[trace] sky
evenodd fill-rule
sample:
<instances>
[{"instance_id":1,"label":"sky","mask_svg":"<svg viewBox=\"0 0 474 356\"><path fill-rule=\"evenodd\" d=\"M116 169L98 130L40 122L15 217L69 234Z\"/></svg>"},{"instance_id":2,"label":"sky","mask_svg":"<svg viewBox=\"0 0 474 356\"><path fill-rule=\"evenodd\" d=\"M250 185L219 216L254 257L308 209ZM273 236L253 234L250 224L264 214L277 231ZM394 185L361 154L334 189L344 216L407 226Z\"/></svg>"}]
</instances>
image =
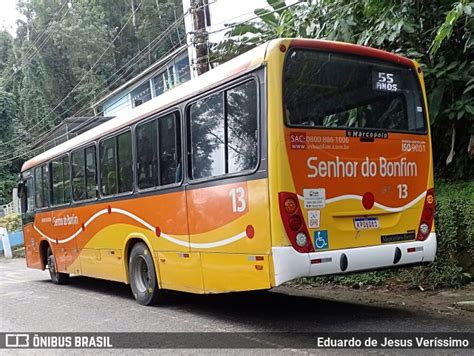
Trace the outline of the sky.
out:
<instances>
[{"instance_id":1,"label":"sky","mask_svg":"<svg viewBox=\"0 0 474 356\"><path fill-rule=\"evenodd\" d=\"M0 0L0 28L8 30L13 36L16 36L16 21L20 16L16 9L16 0Z\"/></svg>"}]
</instances>

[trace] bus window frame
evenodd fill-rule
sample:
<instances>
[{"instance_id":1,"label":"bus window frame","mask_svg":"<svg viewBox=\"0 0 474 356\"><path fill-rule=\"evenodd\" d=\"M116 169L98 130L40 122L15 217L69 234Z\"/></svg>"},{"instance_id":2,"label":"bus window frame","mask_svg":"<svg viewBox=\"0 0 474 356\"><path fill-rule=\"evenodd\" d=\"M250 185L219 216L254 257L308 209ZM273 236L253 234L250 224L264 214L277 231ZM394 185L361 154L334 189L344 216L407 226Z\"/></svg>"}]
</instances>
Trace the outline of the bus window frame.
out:
<instances>
[{"instance_id":1,"label":"bus window frame","mask_svg":"<svg viewBox=\"0 0 474 356\"><path fill-rule=\"evenodd\" d=\"M189 184L194 185L207 182L222 180L245 176L250 176L257 173L261 164L262 151L262 112L261 107L262 97L261 82L256 71L254 71L215 87L208 91L192 98L187 101L184 108L185 116L185 137L187 146L186 149L186 176ZM257 163L253 169L232 173L225 173L220 175L194 179L192 176L192 154L191 150L192 146L191 133L191 116L190 114L191 106L198 101L219 93L224 93L252 80L256 86L257 93L256 97L257 117ZM227 115L227 102L225 94L223 97L224 111L224 115Z\"/></svg>"},{"instance_id":2,"label":"bus window frame","mask_svg":"<svg viewBox=\"0 0 474 356\"><path fill-rule=\"evenodd\" d=\"M37 167L33 167L21 173L21 179L20 184L24 184L25 194L26 192L25 197L20 199L20 204L22 204L22 200L25 199L27 204L26 209L27 210L23 211L24 206L20 206L20 211L23 216L28 216L34 214L35 210L35 194L34 169ZM31 188L32 186L32 191L33 203L31 207L29 206L28 201L28 194L27 183L28 179L32 181Z\"/></svg>"},{"instance_id":3,"label":"bus window frame","mask_svg":"<svg viewBox=\"0 0 474 356\"><path fill-rule=\"evenodd\" d=\"M427 136L430 132L429 127L427 103L425 101L426 92L423 92L420 79L417 70L412 60L410 60L413 65L410 66L387 60L385 60L375 57L355 54L349 51L334 51L315 48L311 48L295 46L288 49L285 55L282 70L281 96L282 100L281 104L284 124L287 128L304 130L308 129L313 130L338 130L340 131L353 130L369 132L386 132L386 133L422 135ZM348 56L357 59L366 59L376 61L393 65L393 66L405 69L409 69L413 71L419 92L423 111L422 113L425 127L424 131L393 130L381 128L375 128L339 127L313 126L292 125L288 121L285 106L285 93L286 87L285 74L285 70L290 53L296 50L325 53Z\"/></svg>"},{"instance_id":4,"label":"bus window frame","mask_svg":"<svg viewBox=\"0 0 474 356\"><path fill-rule=\"evenodd\" d=\"M50 160L48 160L34 167L33 166L34 188L34 211L43 211L51 208L51 195L51 175L50 164ZM47 203L45 206L39 207L36 206L36 198L37 200L36 191L36 169L39 168L45 167L47 166L48 168L48 175L47 173L48 179L48 191L46 195Z\"/></svg>"},{"instance_id":5,"label":"bus window frame","mask_svg":"<svg viewBox=\"0 0 474 356\"><path fill-rule=\"evenodd\" d=\"M98 193L97 195L99 180L98 159L98 146L95 140L86 143L75 149L70 151L69 153L70 183L71 205L77 205L90 202L97 201L99 197ZM72 174L73 170L72 159L72 154L82 150L84 154L83 155L85 158L85 150L91 147L95 147L96 161L96 197L80 200L75 200L73 192L73 178Z\"/></svg>"},{"instance_id":6,"label":"bus window frame","mask_svg":"<svg viewBox=\"0 0 474 356\"><path fill-rule=\"evenodd\" d=\"M136 123L132 126L133 138L133 169L134 191L136 194L158 191L180 187L184 182L184 173L185 169L184 160L184 143L185 139L184 135L183 118L184 116L180 107L179 106L175 106L156 113L155 113L144 119ZM178 135L180 139L180 144L181 152L180 150L181 166L181 180L172 184L162 185L141 189L139 187L137 174L138 154L136 138L136 129L140 126L159 119L174 113L177 113L176 122L179 122L179 131ZM157 133L159 136L159 128ZM157 143L158 145L158 138Z\"/></svg>"},{"instance_id":7,"label":"bus window frame","mask_svg":"<svg viewBox=\"0 0 474 356\"><path fill-rule=\"evenodd\" d=\"M122 197L131 196L136 192L135 187L136 162L135 159L135 133L133 127L134 125L123 127L116 131L110 133L96 141L96 164L98 167L97 172L98 198L106 200ZM116 155L115 159L116 169L118 168L117 141L117 137L122 134L130 131L131 136L132 154L132 190L130 191L107 195L103 195L102 190L102 170L100 156L100 146L102 142L111 138L115 138ZM118 175L116 173L117 180L118 184Z\"/></svg>"},{"instance_id":8,"label":"bus window frame","mask_svg":"<svg viewBox=\"0 0 474 356\"><path fill-rule=\"evenodd\" d=\"M71 205L73 201L72 190L72 169L70 155L72 151L71 152L67 152L64 154L62 154L51 159L48 162L50 173L50 202L51 202L49 206L50 208L54 208L70 206ZM61 160L66 157L67 157L69 164L69 187L70 197L69 202L55 205L53 203L53 189L52 184L53 186L52 177L52 162L56 160Z\"/></svg>"}]
</instances>

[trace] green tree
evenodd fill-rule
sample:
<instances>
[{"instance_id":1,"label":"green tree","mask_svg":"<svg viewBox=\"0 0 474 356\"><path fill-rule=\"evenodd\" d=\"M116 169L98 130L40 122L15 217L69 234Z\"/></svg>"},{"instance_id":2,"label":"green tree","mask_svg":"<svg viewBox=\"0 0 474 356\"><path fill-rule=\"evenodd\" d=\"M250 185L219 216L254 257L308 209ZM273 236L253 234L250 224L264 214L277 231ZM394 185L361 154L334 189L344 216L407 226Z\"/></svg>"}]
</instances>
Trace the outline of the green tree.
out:
<instances>
[{"instance_id":1,"label":"green tree","mask_svg":"<svg viewBox=\"0 0 474 356\"><path fill-rule=\"evenodd\" d=\"M287 37L302 37L344 41L383 49L420 61L424 71L428 96L434 146L434 159L437 175L450 178L467 179L474 177L474 167L467 154L467 147L472 132L474 112L474 99L472 95L474 87L473 37L474 23L473 17L474 5L466 0L459 1L437 0L428 2L419 0L401 0L396 2L387 0L351 0L342 2L337 0L310 0L289 6L282 0L268 0L269 7L265 9L256 9L255 14L260 18L256 21L231 26L223 41L215 47L217 60L226 60L240 52L272 38ZM454 131L455 137L452 153L450 151ZM447 164L453 156L452 163Z\"/></svg>"},{"instance_id":2,"label":"green tree","mask_svg":"<svg viewBox=\"0 0 474 356\"><path fill-rule=\"evenodd\" d=\"M8 142L14 130L13 129L16 118L18 112L16 103L13 95L0 89L0 144L4 144ZM15 184L15 176L10 173L15 167L14 162L12 163L6 164L2 162L2 158L0 155L0 204L8 202L11 200L11 190ZM11 149L13 145L6 145L7 148Z\"/></svg>"},{"instance_id":3,"label":"green tree","mask_svg":"<svg viewBox=\"0 0 474 356\"><path fill-rule=\"evenodd\" d=\"M175 47L184 42L184 26L182 20L170 34L162 38L163 31L182 16L182 5L180 0L123 0L119 1L101 0L17 0L17 8L23 16L19 18L16 39L4 31L0 31L0 89L2 102L8 101L8 111L15 105L15 113L2 116L2 131L5 141L0 141L0 195L9 200L10 193L3 190L11 187L22 162L32 154L28 149L35 140L66 117L74 115L92 115L90 105L111 90L128 80ZM137 53L156 39L160 39L145 54L136 57Z\"/></svg>"}]
</instances>

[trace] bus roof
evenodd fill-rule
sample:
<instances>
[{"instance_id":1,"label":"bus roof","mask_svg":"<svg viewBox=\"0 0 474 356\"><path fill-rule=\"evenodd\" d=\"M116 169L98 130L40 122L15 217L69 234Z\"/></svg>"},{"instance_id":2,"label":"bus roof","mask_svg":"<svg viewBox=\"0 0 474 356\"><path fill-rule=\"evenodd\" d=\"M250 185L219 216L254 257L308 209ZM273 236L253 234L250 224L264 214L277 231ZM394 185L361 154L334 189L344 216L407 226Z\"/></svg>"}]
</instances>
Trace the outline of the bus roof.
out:
<instances>
[{"instance_id":1,"label":"bus roof","mask_svg":"<svg viewBox=\"0 0 474 356\"><path fill-rule=\"evenodd\" d=\"M236 77L258 67L263 64L265 53L268 43L265 43L207 72L196 78L184 83L177 87L135 108L117 116L109 121L94 128L57 146L52 148L25 162L22 167L22 172L51 159L66 153L75 148L98 139L107 134L128 126L144 118L159 112L174 105L178 104L187 98L197 95L218 84L231 78Z\"/></svg>"},{"instance_id":2,"label":"bus roof","mask_svg":"<svg viewBox=\"0 0 474 356\"><path fill-rule=\"evenodd\" d=\"M406 58L384 51L368 47L339 42L309 39L277 39L265 43L211 70L192 80L182 84L178 87L168 91L161 95L94 128L76 137L46 151L24 163L21 170L22 172L68 152L74 149L134 123L142 119L179 103L186 99L199 94L221 83L255 69L264 64L267 50L270 46L275 47L290 41L290 47L311 48L339 52L344 52L373 57L413 67L413 62Z\"/></svg>"}]
</instances>

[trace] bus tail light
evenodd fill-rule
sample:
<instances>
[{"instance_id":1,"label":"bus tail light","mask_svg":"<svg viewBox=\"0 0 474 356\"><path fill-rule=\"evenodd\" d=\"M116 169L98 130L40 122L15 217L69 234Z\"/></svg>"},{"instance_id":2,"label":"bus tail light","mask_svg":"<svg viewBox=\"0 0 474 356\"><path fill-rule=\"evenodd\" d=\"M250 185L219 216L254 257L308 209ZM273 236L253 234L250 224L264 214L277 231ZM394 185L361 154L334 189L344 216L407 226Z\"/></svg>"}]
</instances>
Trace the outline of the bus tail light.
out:
<instances>
[{"instance_id":1,"label":"bus tail light","mask_svg":"<svg viewBox=\"0 0 474 356\"><path fill-rule=\"evenodd\" d=\"M308 240L307 235L303 232L299 232L296 236L296 244L300 247L305 247L307 244Z\"/></svg>"},{"instance_id":2,"label":"bus tail light","mask_svg":"<svg viewBox=\"0 0 474 356\"><path fill-rule=\"evenodd\" d=\"M299 215L291 215L289 219L289 224L290 228L294 231L298 231L300 228L302 224L302 221Z\"/></svg>"},{"instance_id":3,"label":"bus tail light","mask_svg":"<svg viewBox=\"0 0 474 356\"><path fill-rule=\"evenodd\" d=\"M286 192L279 192L279 202L280 212L284 227L291 244L295 250L301 253L314 252L314 248L310 240L308 230L304 221L303 215L299 205L297 194Z\"/></svg>"},{"instance_id":4,"label":"bus tail light","mask_svg":"<svg viewBox=\"0 0 474 356\"><path fill-rule=\"evenodd\" d=\"M433 224L435 203L434 196L434 189L429 189L425 197L423 209L420 221L417 235L416 239L422 241L427 239L431 231L431 228Z\"/></svg>"},{"instance_id":5,"label":"bus tail light","mask_svg":"<svg viewBox=\"0 0 474 356\"><path fill-rule=\"evenodd\" d=\"M284 202L285 212L288 214L294 214L296 211L298 207L297 202L295 199L291 198L286 198Z\"/></svg>"}]
</instances>

